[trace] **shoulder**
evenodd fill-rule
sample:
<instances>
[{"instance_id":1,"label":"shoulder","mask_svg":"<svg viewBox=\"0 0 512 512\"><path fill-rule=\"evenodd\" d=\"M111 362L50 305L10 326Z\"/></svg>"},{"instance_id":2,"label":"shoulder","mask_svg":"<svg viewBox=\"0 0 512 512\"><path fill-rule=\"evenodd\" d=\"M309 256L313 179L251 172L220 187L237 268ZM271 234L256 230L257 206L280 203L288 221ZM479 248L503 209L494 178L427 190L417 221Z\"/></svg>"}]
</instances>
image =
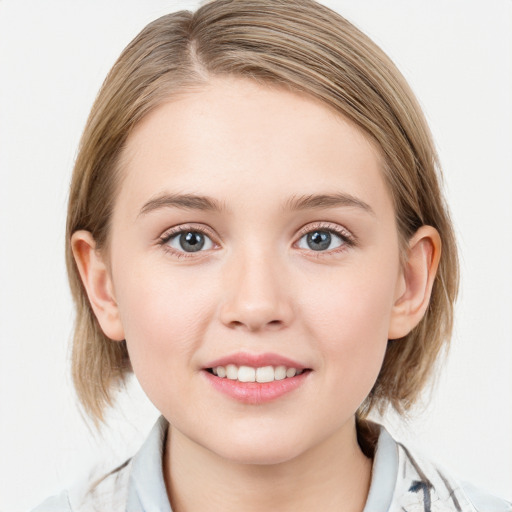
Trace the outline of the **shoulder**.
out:
<instances>
[{"instance_id":1,"label":"shoulder","mask_svg":"<svg viewBox=\"0 0 512 512\"><path fill-rule=\"evenodd\" d=\"M472 512L512 512L512 503L492 495L483 490L478 488L471 484L462 482L452 476L443 468L401 443L396 443L398 453L399 467L397 482L397 489L400 489L400 504L420 503L431 508L424 508L420 510L428 510Z\"/></svg>"},{"instance_id":2,"label":"shoulder","mask_svg":"<svg viewBox=\"0 0 512 512\"><path fill-rule=\"evenodd\" d=\"M128 485L131 463L131 458L126 462L99 478L90 477L86 481L78 483L68 490L56 496L52 496L35 508L32 512L91 512L101 510L109 510L109 512L124 512L126 504Z\"/></svg>"},{"instance_id":3,"label":"shoulder","mask_svg":"<svg viewBox=\"0 0 512 512\"><path fill-rule=\"evenodd\" d=\"M72 510L67 491L65 491L60 494L56 496L53 496L47 499L33 510L31 512L72 512Z\"/></svg>"},{"instance_id":4,"label":"shoulder","mask_svg":"<svg viewBox=\"0 0 512 512\"><path fill-rule=\"evenodd\" d=\"M104 474L99 478L90 475L85 481L74 486L68 491L48 499L31 512L139 512L143 510L157 510L161 512L170 511L162 470L162 458L168 425L166 419L160 416L143 445L135 455L113 470L105 474L100 470L95 470L93 475Z\"/></svg>"},{"instance_id":5,"label":"shoulder","mask_svg":"<svg viewBox=\"0 0 512 512\"><path fill-rule=\"evenodd\" d=\"M475 508L479 512L508 512L512 511L512 503L490 494L482 489L476 487L469 483L463 482L461 485L464 492Z\"/></svg>"},{"instance_id":6,"label":"shoulder","mask_svg":"<svg viewBox=\"0 0 512 512\"><path fill-rule=\"evenodd\" d=\"M494 496L469 484L463 484L442 467L433 462L417 450L395 440L383 426L367 421L359 434L365 436L365 446L370 446L373 453L372 479L368 498L364 512L386 511L395 512L512 512L512 503Z\"/></svg>"}]
</instances>

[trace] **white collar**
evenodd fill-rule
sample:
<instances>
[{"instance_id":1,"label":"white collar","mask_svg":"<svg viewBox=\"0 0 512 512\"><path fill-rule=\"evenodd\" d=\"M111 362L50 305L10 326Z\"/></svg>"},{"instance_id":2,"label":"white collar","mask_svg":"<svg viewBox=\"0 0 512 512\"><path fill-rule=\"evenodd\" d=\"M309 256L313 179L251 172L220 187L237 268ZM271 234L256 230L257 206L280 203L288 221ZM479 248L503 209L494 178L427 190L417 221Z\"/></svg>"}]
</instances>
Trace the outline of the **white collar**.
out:
<instances>
[{"instance_id":1,"label":"white collar","mask_svg":"<svg viewBox=\"0 0 512 512\"><path fill-rule=\"evenodd\" d=\"M371 485L364 512L474 512L478 511L472 503L478 504L478 510L505 512L512 511L510 503L481 492L474 488L463 487L439 468L420 456L413 454L400 443L396 442L383 426L375 425L380 430L373 461ZM126 512L172 512L167 495L163 474L162 462L168 427L168 421L160 417L141 448L130 462L126 508Z\"/></svg>"},{"instance_id":2,"label":"white collar","mask_svg":"<svg viewBox=\"0 0 512 512\"><path fill-rule=\"evenodd\" d=\"M163 474L162 461L168 426L167 421L162 415L154 426L145 442L139 451L132 459L131 470L128 487L126 512L172 512L168 499ZM398 453L397 444L384 428L380 426L380 432L373 464L371 486L364 512L387 512L391 503L398 470Z\"/></svg>"}]
</instances>

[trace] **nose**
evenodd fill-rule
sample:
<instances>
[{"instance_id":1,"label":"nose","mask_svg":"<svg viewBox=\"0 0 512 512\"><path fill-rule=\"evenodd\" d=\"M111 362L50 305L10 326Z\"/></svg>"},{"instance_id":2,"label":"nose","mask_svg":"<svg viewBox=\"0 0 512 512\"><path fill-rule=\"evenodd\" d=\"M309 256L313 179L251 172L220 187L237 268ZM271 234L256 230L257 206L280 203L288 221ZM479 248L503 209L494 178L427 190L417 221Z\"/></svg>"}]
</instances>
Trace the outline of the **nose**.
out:
<instances>
[{"instance_id":1,"label":"nose","mask_svg":"<svg viewBox=\"0 0 512 512\"><path fill-rule=\"evenodd\" d=\"M247 251L242 255L233 255L233 260L226 265L224 276L223 299L220 310L220 317L223 324L230 328L245 330L252 332L268 330L280 330L290 325L294 316L291 297L290 283L286 284L285 272L282 265L276 258L262 251L254 252Z\"/></svg>"}]
</instances>

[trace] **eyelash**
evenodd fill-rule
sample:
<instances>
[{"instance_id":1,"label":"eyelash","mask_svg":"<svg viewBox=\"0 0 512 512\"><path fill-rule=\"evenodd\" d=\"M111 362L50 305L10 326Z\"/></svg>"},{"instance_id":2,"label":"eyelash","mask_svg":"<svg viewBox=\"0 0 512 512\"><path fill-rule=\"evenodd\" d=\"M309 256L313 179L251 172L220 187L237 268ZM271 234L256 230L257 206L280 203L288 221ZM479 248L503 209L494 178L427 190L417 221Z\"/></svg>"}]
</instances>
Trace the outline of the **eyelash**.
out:
<instances>
[{"instance_id":1,"label":"eyelash","mask_svg":"<svg viewBox=\"0 0 512 512\"><path fill-rule=\"evenodd\" d=\"M357 238L347 230L338 225L327 222L314 222L316 223L308 224L299 230L297 241L293 244L297 245L302 238L306 235L316 231L324 231L333 234L341 239L343 243L340 247L326 251L322 251L304 250L315 257L322 257L340 253L352 247L356 247L358 244Z\"/></svg>"},{"instance_id":2,"label":"eyelash","mask_svg":"<svg viewBox=\"0 0 512 512\"><path fill-rule=\"evenodd\" d=\"M304 252L308 252L315 257L319 257L337 254L357 245L357 238L348 231L338 225L326 222L316 222L305 226L300 229L296 240L293 245L296 246L304 236L315 231L322 231L331 233L340 238L343 242L341 246L337 248L325 251L318 251L302 249ZM200 225L186 225L188 224L174 227L168 230L158 238L158 244L166 251L178 258L200 257L199 253L207 251L198 251L198 253L182 251L177 250L168 245L169 241L178 235L187 232L197 232L206 236L212 241L213 245L218 247L218 244L214 241L214 237L212 231Z\"/></svg>"},{"instance_id":3,"label":"eyelash","mask_svg":"<svg viewBox=\"0 0 512 512\"><path fill-rule=\"evenodd\" d=\"M203 226L199 225L186 225L177 226L166 231L158 240L158 244L166 251L178 258L187 258L200 256L200 254L192 252L180 251L176 250L169 245L168 246L169 241L178 235L188 232L195 232L200 233L208 237L212 242L215 247L219 245L214 241L214 237L211 231ZM201 253L205 251L197 251Z\"/></svg>"}]
</instances>

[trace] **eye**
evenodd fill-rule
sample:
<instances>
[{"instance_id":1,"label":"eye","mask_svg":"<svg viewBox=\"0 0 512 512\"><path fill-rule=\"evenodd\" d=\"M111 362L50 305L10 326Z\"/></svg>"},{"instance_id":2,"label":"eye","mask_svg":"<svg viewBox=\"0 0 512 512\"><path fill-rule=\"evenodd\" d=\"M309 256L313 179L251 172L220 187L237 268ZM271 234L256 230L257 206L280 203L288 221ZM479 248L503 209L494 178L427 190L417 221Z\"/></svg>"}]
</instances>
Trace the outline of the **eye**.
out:
<instances>
[{"instance_id":1,"label":"eye","mask_svg":"<svg viewBox=\"0 0 512 512\"><path fill-rule=\"evenodd\" d=\"M298 241L297 246L302 249L307 249L315 251L326 251L338 248L347 243L347 241L342 235L338 234L331 230L323 229L315 229L303 235Z\"/></svg>"},{"instance_id":2,"label":"eye","mask_svg":"<svg viewBox=\"0 0 512 512\"><path fill-rule=\"evenodd\" d=\"M207 235L199 231L189 230L183 230L176 233L171 234L162 241L176 251L189 253L198 252L204 250L208 250L213 248L213 242Z\"/></svg>"}]
</instances>

